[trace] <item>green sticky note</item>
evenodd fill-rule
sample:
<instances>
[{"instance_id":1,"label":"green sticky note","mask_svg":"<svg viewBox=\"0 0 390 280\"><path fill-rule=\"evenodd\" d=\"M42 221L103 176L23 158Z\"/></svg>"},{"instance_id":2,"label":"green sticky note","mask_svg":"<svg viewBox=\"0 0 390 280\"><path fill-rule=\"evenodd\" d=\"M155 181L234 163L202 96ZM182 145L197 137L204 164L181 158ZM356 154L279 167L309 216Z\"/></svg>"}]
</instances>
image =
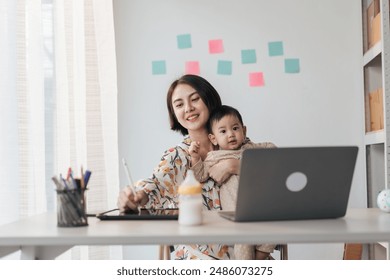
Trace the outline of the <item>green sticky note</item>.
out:
<instances>
[{"instance_id":1,"label":"green sticky note","mask_svg":"<svg viewBox=\"0 0 390 280\"><path fill-rule=\"evenodd\" d=\"M181 35L177 35L177 44L179 49L185 49L190 48L192 47L191 36L190 34L183 34Z\"/></svg>"},{"instance_id":2,"label":"green sticky note","mask_svg":"<svg viewBox=\"0 0 390 280\"><path fill-rule=\"evenodd\" d=\"M282 56L284 54L283 47L283 42L279 41L275 41L277 42L269 42L268 45L269 56Z\"/></svg>"},{"instance_id":3,"label":"green sticky note","mask_svg":"<svg viewBox=\"0 0 390 280\"><path fill-rule=\"evenodd\" d=\"M243 64L247 64L256 63L256 54L255 50L251 49L249 50L242 50L241 53L241 60Z\"/></svg>"},{"instance_id":4,"label":"green sticky note","mask_svg":"<svg viewBox=\"0 0 390 280\"><path fill-rule=\"evenodd\" d=\"M166 62L163 60L159 60L161 61L152 61L152 74L155 75L159 75L166 74Z\"/></svg>"},{"instance_id":5,"label":"green sticky note","mask_svg":"<svg viewBox=\"0 0 390 280\"><path fill-rule=\"evenodd\" d=\"M284 60L285 68L285 73L299 73L300 71L300 64L299 59L293 58L295 59L289 58L291 59L286 59Z\"/></svg>"},{"instance_id":6,"label":"green sticky note","mask_svg":"<svg viewBox=\"0 0 390 280\"><path fill-rule=\"evenodd\" d=\"M218 63L218 68L217 73L220 75L231 75L232 73L232 63L231 61L219 60Z\"/></svg>"}]
</instances>

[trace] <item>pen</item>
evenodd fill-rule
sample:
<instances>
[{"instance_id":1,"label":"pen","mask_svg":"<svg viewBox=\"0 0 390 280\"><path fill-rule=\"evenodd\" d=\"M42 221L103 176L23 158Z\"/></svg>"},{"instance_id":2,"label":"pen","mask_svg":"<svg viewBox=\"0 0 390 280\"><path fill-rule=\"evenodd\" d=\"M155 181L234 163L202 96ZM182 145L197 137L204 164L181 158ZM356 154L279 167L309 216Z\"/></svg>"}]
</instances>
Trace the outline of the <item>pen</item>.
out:
<instances>
[{"instance_id":1,"label":"pen","mask_svg":"<svg viewBox=\"0 0 390 280\"><path fill-rule=\"evenodd\" d=\"M77 189L77 185L76 181L73 176L73 171L70 171L69 176L71 180L71 184L73 185L73 189Z\"/></svg>"},{"instance_id":2,"label":"pen","mask_svg":"<svg viewBox=\"0 0 390 280\"><path fill-rule=\"evenodd\" d=\"M129 183L130 188L134 195L135 195L136 191L135 192L133 181L130 174L128 167L128 166L125 159L123 158L122 157L122 161L125 172Z\"/></svg>"},{"instance_id":3,"label":"pen","mask_svg":"<svg viewBox=\"0 0 390 280\"><path fill-rule=\"evenodd\" d=\"M87 170L85 171L84 180L84 187L86 188L89 181L91 175L91 171Z\"/></svg>"},{"instance_id":4,"label":"pen","mask_svg":"<svg viewBox=\"0 0 390 280\"><path fill-rule=\"evenodd\" d=\"M68 181L70 177L72 170L70 166L68 169L66 180Z\"/></svg>"},{"instance_id":5,"label":"pen","mask_svg":"<svg viewBox=\"0 0 390 280\"><path fill-rule=\"evenodd\" d=\"M52 179L55 184L57 188L57 190L63 190L64 188L59 181L56 176L53 176Z\"/></svg>"},{"instance_id":6,"label":"pen","mask_svg":"<svg viewBox=\"0 0 390 280\"><path fill-rule=\"evenodd\" d=\"M68 186L65 179L62 177L62 174L60 174L60 178L64 185L64 189L68 189Z\"/></svg>"}]
</instances>

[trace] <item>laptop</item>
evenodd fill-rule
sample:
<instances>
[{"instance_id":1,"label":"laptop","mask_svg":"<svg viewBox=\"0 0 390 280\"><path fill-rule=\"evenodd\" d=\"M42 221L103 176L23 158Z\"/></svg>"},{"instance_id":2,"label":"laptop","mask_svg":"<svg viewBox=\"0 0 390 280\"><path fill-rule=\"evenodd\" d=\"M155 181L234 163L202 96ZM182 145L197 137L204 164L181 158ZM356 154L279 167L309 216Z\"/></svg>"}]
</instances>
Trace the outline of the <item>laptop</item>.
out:
<instances>
[{"instance_id":1,"label":"laptop","mask_svg":"<svg viewBox=\"0 0 390 280\"><path fill-rule=\"evenodd\" d=\"M258 149L249 149L244 151L241 162L236 211L220 211L219 214L223 217L237 222L258 221L290 220L339 218L345 216L348 203L352 180L358 151L358 147L353 146L333 147L305 147Z\"/></svg>"}]
</instances>

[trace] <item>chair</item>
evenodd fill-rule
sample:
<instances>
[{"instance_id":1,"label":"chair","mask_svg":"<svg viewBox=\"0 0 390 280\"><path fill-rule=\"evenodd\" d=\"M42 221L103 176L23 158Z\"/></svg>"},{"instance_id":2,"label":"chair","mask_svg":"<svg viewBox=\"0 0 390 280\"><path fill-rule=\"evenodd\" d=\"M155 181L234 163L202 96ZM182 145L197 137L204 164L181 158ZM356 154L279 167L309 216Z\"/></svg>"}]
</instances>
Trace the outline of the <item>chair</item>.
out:
<instances>
[{"instance_id":1,"label":"chair","mask_svg":"<svg viewBox=\"0 0 390 280\"><path fill-rule=\"evenodd\" d=\"M280 253L280 260L288 260L288 245L286 244L280 244L278 245L277 245L275 249L279 251Z\"/></svg>"},{"instance_id":2,"label":"chair","mask_svg":"<svg viewBox=\"0 0 390 280\"><path fill-rule=\"evenodd\" d=\"M172 259L170 257L171 250L170 249L171 246L167 245L160 245L159 250L159 260L168 260Z\"/></svg>"},{"instance_id":3,"label":"chair","mask_svg":"<svg viewBox=\"0 0 390 280\"><path fill-rule=\"evenodd\" d=\"M170 260L170 255L172 247L171 245L160 245L159 252L159 259L162 260ZM276 250L280 252L280 260L288 260L288 248L287 244L280 244L276 246L275 249Z\"/></svg>"},{"instance_id":4,"label":"chair","mask_svg":"<svg viewBox=\"0 0 390 280\"><path fill-rule=\"evenodd\" d=\"M344 249L343 260L361 260L362 258L363 245L362 244L352 243L345 243L344 245Z\"/></svg>"}]
</instances>

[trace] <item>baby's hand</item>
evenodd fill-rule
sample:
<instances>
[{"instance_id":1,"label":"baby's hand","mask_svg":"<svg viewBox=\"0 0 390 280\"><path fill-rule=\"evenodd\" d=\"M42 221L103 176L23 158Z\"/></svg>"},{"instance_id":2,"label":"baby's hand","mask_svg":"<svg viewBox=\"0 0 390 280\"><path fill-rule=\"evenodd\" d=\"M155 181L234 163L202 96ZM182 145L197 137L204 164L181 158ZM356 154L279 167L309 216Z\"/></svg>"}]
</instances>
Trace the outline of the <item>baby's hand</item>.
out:
<instances>
[{"instance_id":1,"label":"baby's hand","mask_svg":"<svg viewBox=\"0 0 390 280\"><path fill-rule=\"evenodd\" d=\"M200 145L199 141L192 141L189 148L189 154L191 155L192 161L193 163L197 162L200 158L199 152L200 146Z\"/></svg>"}]
</instances>

